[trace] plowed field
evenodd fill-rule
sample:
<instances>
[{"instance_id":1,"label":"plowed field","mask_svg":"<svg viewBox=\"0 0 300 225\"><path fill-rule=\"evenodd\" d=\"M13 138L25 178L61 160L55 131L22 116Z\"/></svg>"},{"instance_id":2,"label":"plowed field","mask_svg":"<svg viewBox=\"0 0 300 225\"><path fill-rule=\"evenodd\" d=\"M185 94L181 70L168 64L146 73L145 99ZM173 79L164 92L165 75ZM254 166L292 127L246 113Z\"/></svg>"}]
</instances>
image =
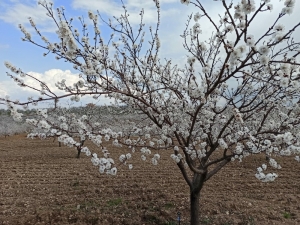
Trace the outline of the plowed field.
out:
<instances>
[{"instance_id":1,"label":"plowed field","mask_svg":"<svg viewBox=\"0 0 300 225\"><path fill-rule=\"evenodd\" d=\"M158 166L152 166L149 158L146 163L141 160L139 154L135 154L133 160L134 169L130 172L127 168L119 169L117 176L101 175L91 162L89 157L82 155L80 159L75 158L76 150L65 146L59 147L57 142L52 140L26 139L24 135L0 138L0 225L37 224L123 224L134 225L163 224L168 225L177 224L177 212L181 213L181 225L188 225L189 207L189 190L177 168L170 158L170 152L161 152L161 159ZM276 158L283 168L279 171L274 171L280 175L274 183L261 183L254 176L257 167L265 161L260 157L246 159L244 163L233 162L207 182L202 192L201 207L201 220L203 224L300 224L300 164L291 158ZM122 151L116 148L113 152ZM96 151L95 147L91 148Z\"/></svg>"}]
</instances>

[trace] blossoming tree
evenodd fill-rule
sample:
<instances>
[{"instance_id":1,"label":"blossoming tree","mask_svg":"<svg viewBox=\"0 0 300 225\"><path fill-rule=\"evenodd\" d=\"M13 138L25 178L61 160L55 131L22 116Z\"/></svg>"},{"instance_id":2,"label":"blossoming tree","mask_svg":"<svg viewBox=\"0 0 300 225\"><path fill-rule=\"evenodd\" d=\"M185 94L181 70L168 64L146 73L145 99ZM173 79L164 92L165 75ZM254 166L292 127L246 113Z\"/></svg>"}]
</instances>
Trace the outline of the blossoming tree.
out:
<instances>
[{"instance_id":1,"label":"blossoming tree","mask_svg":"<svg viewBox=\"0 0 300 225\"><path fill-rule=\"evenodd\" d=\"M70 147L75 147L77 151L77 158L80 158L80 153L85 152L87 156L91 155L90 150L84 146L85 142L87 139L91 140L94 144L103 149L106 147L102 145L102 136L93 134L98 134L100 129L102 134L110 133L111 129L117 130L123 134L130 135L134 133L137 135L139 131L133 126L128 129L128 126L124 126L124 120L129 122L133 120L135 124L138 120L142 120L145 124L144 118L136 114L125 109L120 111L119 109L111 106L103 106L99 107L89 105L85 107L71 107L73 108L60 107L44 109L37 109L35 119L26 119L26 123L34 128L32 130L27 136L29 138L37 138L44 139L53 137L58 139L60 147L62 143ZM104 140L109 141L110 137L109 135L104 135ZM112 144L119 146L118 142L116 139ZM109 127L110 129L101 129L104 127Z\"/></svg>"},{"instance_id":2,"label":"blossoming tree","mask_svg":"<svg viewBox=\"0 0 300 225\"><path fill-rule=\"evenodd\" d=\"M40 31L31 18L30 23L40 37L42 42L33 39L21 24L20 29L25 35L23 40L42 48L46 51L45 55L51 53L68 62L80 73L80 80L72 86L67 86L65 80L56 82L57 87L67 93L58 96L43 80L38 80L40 87L31 87L17 76L37 79L7 62L6 67L13 72L7 74L22 87L32 88L42 95L24 102L1 97L2 104L7 104L16 120L20 120L23 116L17 111L16 104L25 106L43 101L54 101L55 106L59 99L69 97L78 102L83 95L104 96L114 99L116 106L125 106L132 111L138 112L146 118L144 122L138 123L133 120L128 123L136 130L114 130L108 127L104 129L91 124L91 129L86 129L86 120L80 120L77 132L88 136L94 143L103 145L102 136L106 140L112 139L115 145L124 148L140 150L142 160L152 155L152 162L155 166L159 161L159 151L166 149L170 151L170 157L177 165L190 189L190 219L192 225L199 224L199 210L200 192L206 182L223 167L234 160L241 160L256 154L264 154L268 162L258 168L255 176L263 182L272 181L277 177L276 173L266 173L267 163L276 170L282 167L276 162L275 157L297 155L300 151L299 115L300 80L299 67L300 42L293 34L300 25L300 21L296 21L292 27L286 31L280 21L294 10L295 0L284 0L282 10L272 23L260 34L254 37L252 26L260 14L268 15L273 10L269 0L248 0L209 2L224 7L219 21L215 21L200 0L181 0L181 3L194 6L197 12L189 17L182 38L188 57L184 68L172 64L170 60L161 60L158 55L161 45L159 37L160 15L160 0L153 0L157 10L157 26L148 30L150 34L146 35L143 22L144 10L140 12L141 22L136 30L129 22L129 15L125 6L123 15L107 22L99 15L89 10L88 15L92 23L92 32L81 17L82 32L75 28L72 24L73 19L66 18L63 8L58 8L55 13L52 7L52 3L40 2L56 25L58 38L55 42L50 42ZM116 163L109 155L109 149L105 149L101 157L92 153L92 162L99 167L100 172L115 175L117 171ZM201 20L208 19L213 28L213 35L206 41L202 40ZM112 30L111 38L105 43L98 25L99 19ZM132 156L128 153L120 155L119 161L123 164ZM47 129L52 127L46 121L42 120ZM47 118L47 110L38 115ZM68 126L63 125L60 129L69 130ZM90 152L85 146L82 151Z\"/></svg>"}]
</instances>

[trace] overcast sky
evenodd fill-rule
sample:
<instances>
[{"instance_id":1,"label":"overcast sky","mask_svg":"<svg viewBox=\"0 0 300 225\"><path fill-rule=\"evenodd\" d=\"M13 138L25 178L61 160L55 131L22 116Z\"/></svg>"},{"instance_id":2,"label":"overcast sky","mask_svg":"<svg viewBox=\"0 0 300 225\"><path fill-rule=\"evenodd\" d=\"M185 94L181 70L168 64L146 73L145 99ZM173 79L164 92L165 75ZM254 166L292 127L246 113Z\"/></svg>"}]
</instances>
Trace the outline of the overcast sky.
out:
<instances>
[{"instance_id":1,"label":"overcast sky","mask_svg":"<svg viewBox=\"0 0 300 225\"><path fill-rule=\"evenodd\" d=\"M0 96L10 95L12 99L18 99L23 100L25 96L39 96L33 92L23 90L7 77L4 62L7 61L20 68L25 72L32 73L54 87L55 82L64 78L72 85L78 78L78 73L73 69L71 64L55 60L53 54L43 58L44 50L29 43L21 41L23 35L18 28L18 24L22 24L31 30L27 17L32 17L41 31L50 41L54 41L55 27L51 20L46 15L45 9L38 5L36 0L0 0ZM160 53L162 58L172 58L174 63L183 63L186 59L186 53L182 46L182 39L179 35L183 33L188 15L199 11L191 5L187 6L180 3L180 0L161 0L161 27L159 33L162 47ZM107 17L118 16L123 12L119 0L54 0L54 7L64 6L66 10L66 15L75 19L82 15L88 21L87 11L90 10L94 11L98 9L103 16ZM124 0L130 15L132 25L137 25L139 21L138 14L143 7L145 14L144 21L146 25L146 32L150 25L154 26L156 22L156 9L152 0ZM270 0L274 7L272 12L263 13L255 22L255 26L250 30L253 35L262 34L271 24L271 23L281 10L284 1L276 0ZM214 20L218 22L218 13L223 14L223 9L220 2L209 0L200 1L207 7L207 11L211 14ZM293 14L284 18L283 23L288 28L300 21L299 13L300 11L300 1L296 1L296 6ZM203 19L200 23L203 34L203 41L208 38L213 30L211 25ZM100 27L102 34L109 35L110 31L104 27ZM297 36L300 40L300 32L297 30ZM39 40L34 34L32 39ZM109 102L101 100L100 104ZM257 5L261 2L257 0Z\"/></svg>"}]
</instances>

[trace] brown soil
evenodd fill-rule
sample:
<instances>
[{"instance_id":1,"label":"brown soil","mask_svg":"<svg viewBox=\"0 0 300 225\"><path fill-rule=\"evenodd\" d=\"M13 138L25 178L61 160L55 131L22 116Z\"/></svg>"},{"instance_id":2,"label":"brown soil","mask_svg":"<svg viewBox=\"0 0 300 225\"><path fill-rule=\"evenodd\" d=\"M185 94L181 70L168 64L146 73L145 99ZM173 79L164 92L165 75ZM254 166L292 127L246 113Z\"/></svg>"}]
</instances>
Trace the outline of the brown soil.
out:
<instances>
[{"instance_id":1,"label":"brown soil","mask_svg":"<svg viewBox=\"0 0 300 225\"><path fill-rule=\"evenodd\" d=\"M146 164L140 160L139 154L135 154L133 160L134 169L130 172L127 168L119 169L117 176L101 175L96 167L91 164L90 158L83 155L80 159L76 159L76 150L68 147L58 147L58 143L51 140L46 141L26 139L23 135L0 139L0 225L9 224L13 225L26 224L126 224L130 225L155 224L176 225L177 212L181 212L181 225L187 225L189 218L189 190L177 168L170 158L170 152L161 152L162 157L158 166L151 166L149 158ZM261 157L247 158L242 164L232 163L207 182L202 192L201 207L201 224L300 224L300 164L291 158L279 158L278 162L284 167L278 172L279 176L274 183L261 183L254 176L256 168L264 162Z\"/></svg>"}]
</instances>

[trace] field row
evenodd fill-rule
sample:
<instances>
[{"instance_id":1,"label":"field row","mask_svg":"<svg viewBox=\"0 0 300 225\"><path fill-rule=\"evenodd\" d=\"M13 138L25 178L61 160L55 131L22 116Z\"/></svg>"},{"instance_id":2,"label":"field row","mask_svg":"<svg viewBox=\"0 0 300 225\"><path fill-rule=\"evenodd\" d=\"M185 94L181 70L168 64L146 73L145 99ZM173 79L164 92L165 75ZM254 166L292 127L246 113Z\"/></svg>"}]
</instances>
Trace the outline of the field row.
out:
<instances>
[{"instance_id":1,"label":"field row","mask_svg":"<svg viewBox=\"0 0 300 225\"><path fill-rule=\"evenodd\" d=\"M177 212L182 212L182 224L186 225L189 217L189 190L176 166L169 157L169 152L161 152L162 162L157 166L145 163L138 158L133 158L134 168L131 172L126 168L121 167L116 176L101 175L96 167L92 165L89 158L83 155L81 159L76 159L76 150L65 147L58 147L57 142L26 139L22 136L0 138L0 184L1 190L0 217L1 224L122 224L165 224L176 220ZM279 160L283 168L279 173L279 179L273 183L259 183L254 175L257 166L264 162L263 158L257 157L248 159L242 164L235 162L226 167L217 175L207 182L203 190L201 202L203 221L211 221L211 224L223 224L227 221L233 224L300 224L299 205L300 190L299 167L295 160L280 158ZM118 149L112 149L114 155Z\"/></svg>"}]
</instances>

